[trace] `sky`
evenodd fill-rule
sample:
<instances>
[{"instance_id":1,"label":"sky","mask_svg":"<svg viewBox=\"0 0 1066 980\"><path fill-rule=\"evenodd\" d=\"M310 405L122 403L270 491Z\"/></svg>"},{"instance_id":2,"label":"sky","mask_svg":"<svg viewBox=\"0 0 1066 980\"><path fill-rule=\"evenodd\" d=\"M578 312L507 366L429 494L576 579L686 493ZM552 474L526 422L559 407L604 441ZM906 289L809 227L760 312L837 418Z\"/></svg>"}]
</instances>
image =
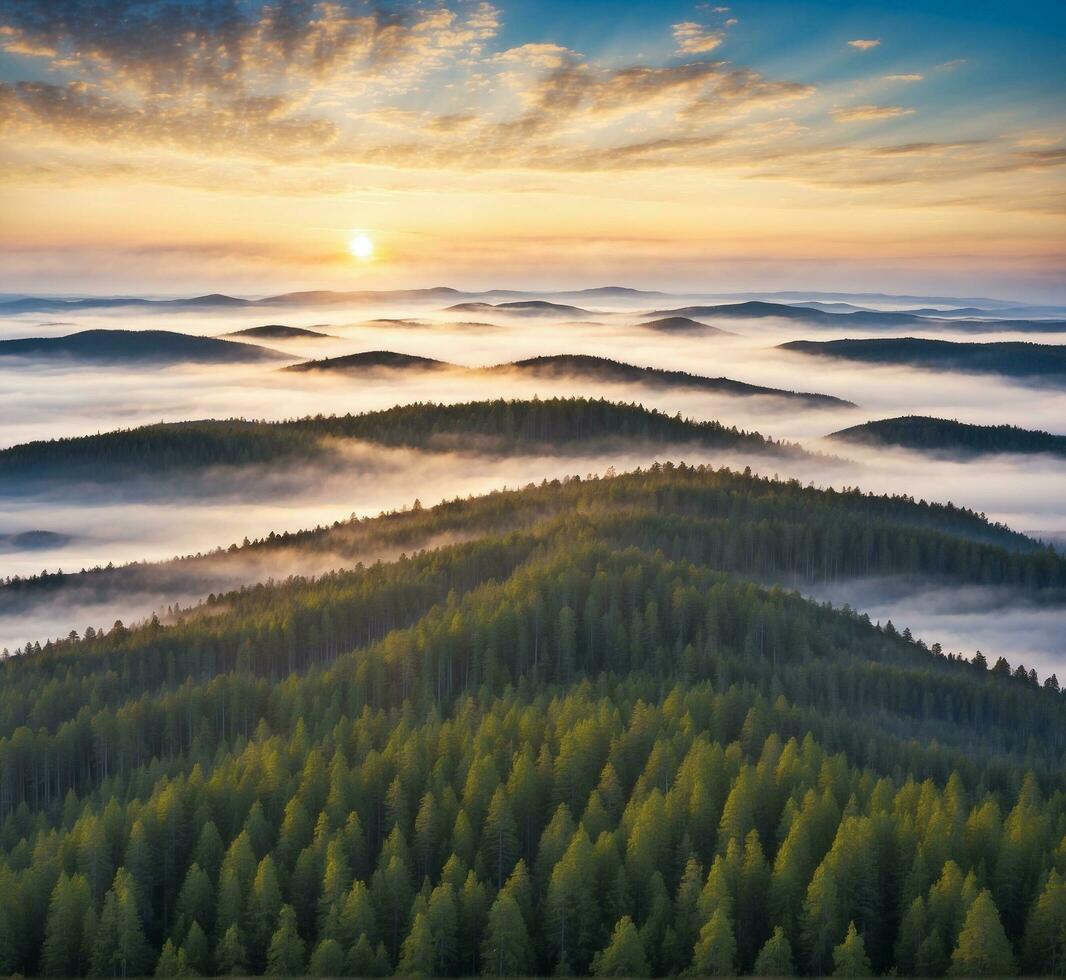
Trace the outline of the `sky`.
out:
<instances>
[{"instance_id":1,"label":"sky","mask_svg":"<svg viewBox=\"0 0 1066 980\"><path fill-rule=\"evenodd\" d=\"M926 0L703 3L529 0L414 2L178 0L0 0L0 292L13 293L177 295L213 291L258 295L303 288L361 289L421 286L567 288L613 283L680 290L829 289L988 295L1034 302L1066 302L1066 3ZM354 257L348 244L359 233L373 244L370 257Z\"/></svg>"}]
</instances>

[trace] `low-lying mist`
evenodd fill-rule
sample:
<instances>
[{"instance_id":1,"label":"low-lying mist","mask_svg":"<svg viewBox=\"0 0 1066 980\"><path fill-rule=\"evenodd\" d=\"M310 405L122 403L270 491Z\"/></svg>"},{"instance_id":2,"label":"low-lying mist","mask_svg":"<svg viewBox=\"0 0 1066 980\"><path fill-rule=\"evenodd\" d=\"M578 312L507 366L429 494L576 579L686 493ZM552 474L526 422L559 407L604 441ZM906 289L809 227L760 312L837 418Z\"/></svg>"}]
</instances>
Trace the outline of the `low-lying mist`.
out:
<instances>
[{"instance_id":1,"label":"low-lying mist","mask_svg":"<svg viewBox=\"0 0 1066 980\"><path fill-rule=\"evenodd\" d=\"M577 377L534 378L514 372L287 372L273 365L92 367L0 361L0 446L166 421L237 417L277 420L317 414L356 413L417 401L444 402L579 395L634 402L701 421L712 419L846 459L842 466L811 460L755 461L732 454L686 447L505 457L350 446L343 467L220 467L192 478L167 478L125 488L122 496L87 486L47 498L0 498L0 536L41 529L61 535L54 544L0 552L0 577L171 557L410 504L416 496L424 503L567 475L628 469L666 458L751 468L822 485L847 486L962 504L1018 529L1054 539L1066 534L1066 461L1043 457L995 456L957 461L821 441L830 432L871 419L914 414L1066 432L1066 392L1030 388L991 377L858 365L778 351L775 346L788 340L887 335L884 330L832 330L778 318L707 320L734 336L661 333L640 325L651 316L627 303L599 304L583 319L441 312L440 305L149 313L117 310L0 318L0 337L58 335L95 328L160 329L215 336L271 322L319 330L334 337L255 341L290 355L292 362L380 349L434 358L467 367L484 367L547 354L590 354L620 361L847 399L859 406L811 408L775 398L733 397L694 389L608 383ZM1026 607L1020 600L984 610L956 592L895 597L874 587L842 598L876 618L889 618L948 649L980 649L1062 672L1062 645L1053 610ZM71 595L32 608L0 610L0 648L150 614L153 609L197 600L203 592L169 588L101 598ZM293 555L227 571L217 589L291 573L318 574L350 558ZM951 339L1056 341L1050 334L975 335L946 325L906 334Z\"/></svg>"}]
</instances>

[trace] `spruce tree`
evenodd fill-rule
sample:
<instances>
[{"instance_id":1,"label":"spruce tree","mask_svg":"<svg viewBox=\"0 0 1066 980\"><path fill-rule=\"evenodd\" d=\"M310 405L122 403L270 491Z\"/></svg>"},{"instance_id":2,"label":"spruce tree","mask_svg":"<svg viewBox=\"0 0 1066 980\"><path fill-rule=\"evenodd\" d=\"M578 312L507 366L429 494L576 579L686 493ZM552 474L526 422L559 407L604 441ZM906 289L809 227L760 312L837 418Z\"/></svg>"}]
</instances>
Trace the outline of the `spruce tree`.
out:
<instances>
[{"instance_id":1,"label":"spruce tree","mask_svg":"<svg viewBox=\"0 0 1066 980\"><path fill-rule=\"evenodd\" d=\"M229 976L237 976L246 975L248 971L248 959L246 950L236 925L230 925L216 946L215 955L215 964L219 974Z\"/></svg>"},{"instance_id":2,"label":"spruce tree","mask_svg":"<svg viewBox=\"0 0 1066 980\"><path fill-rule=\"evenodd\" d=\"M777 926L770 937L763 946L756 958L753 971L755 976L764 977L790 977L794 975L795 970L791 946L782 926Z\"/></svg>"},{"instance_id":3,"label":"spruce tree","mask_svg":"<svg viewBox=\"0 0 1066 980\"><path fill-rule=\"evenodd\" d=\"M953 953L950 971L951 975L961 977L1006 976L1014 975L1015 967L1012 951L990 892L986 889L981 891L967 913L964 925Z\"/></svg>"},{"instance_id":4,"label":"spruce tree","mask_svg":"<svg viewBox=\"0 0 1066 980\"><path fill-rule=\"evenodd\" d=\"M867 953L863 939L856 929L854 922L850 922L843 942L834 948L833 953L834 970L833 977L869 977L873 975L872 967Z\"/></svg>"},{"instance_id":5,"label":"spruce tree","mask_svg":"<svg viewBox=\"0 0 1066 980\"><path fill-rule=\"evenodd\" d=\"M403 976L432 977L435 972L435 953L431 931L426 913L418 912L415 917L409 933L403 942L399 962L397 966L397 973Z\"/></svg>"},{"instance_id":6,"label":"spruce tree","mask_svg":"<svg viewBox=\"0 0 1066 980\"><path fill-rule=\"evenodd\" d=\"M528 930L517 900L506 890L498 895L490 910L481 957L482 970L485 975L507 977L529 975L533 969L533 956Z\"/></svg>"},{"instance_id":7,"label":"spruce tree","mask_svg":"<svg viewBox=\"0 0 1066 980\"><path fill-rule=\"evenodd\" d=\"M608 945L594 956L591 971L595 976L606 977L649 977L651 973L642 940L630 916L625 916L617 922Z\"/></svg>"},{"instance_id":8,"label":"spruce tree","mask_svg":"<svg viewBox=\"0 0 1066 980\"><path fill-rule=\"evenodd\" d=\"M271 976L295 977L303 974L305 959L305 946L299 934L295 911L291 905L283 905L278 918L278 927L272 938L267 953L265 974Z\"/></svg>"},{"instance_id":9,"label":"spruce tree","mask_svg":"<svg viewBox=\"0 0 1066 980\"><path fill-rule=\"evenodd\" d=\"M316 977L339 977L344 975L345 969L345 955L343 949L337 941L332 939L324 939L316 947L311 957L308 969L308 975Z\"/></svg>"},{"instance_id":10,"label":"spruce tree","mask_svg":"<svg viewBox=\"0 0 1066 980\"><path fill-rule=\"evenodd\" d=\"M736 944L729 915L725 909L720 907L713 914L701 930L693 952L692 965L692 972L699 975L712 976L734 976L736 972Z\"/></svg>"},{"instance_id":11,"label":"spruce tree","mask_svg":"<svg viewBox=\"0 0 1066 980\"><path fill-rule=\"evenodd\" d=\"M1031 973L1053 976L1066 975L1066 880L1056 869L1052 869L1045 886L1030 912L1026 928L1023 946L1026 969Z\"/></svg>"}]
</instances>

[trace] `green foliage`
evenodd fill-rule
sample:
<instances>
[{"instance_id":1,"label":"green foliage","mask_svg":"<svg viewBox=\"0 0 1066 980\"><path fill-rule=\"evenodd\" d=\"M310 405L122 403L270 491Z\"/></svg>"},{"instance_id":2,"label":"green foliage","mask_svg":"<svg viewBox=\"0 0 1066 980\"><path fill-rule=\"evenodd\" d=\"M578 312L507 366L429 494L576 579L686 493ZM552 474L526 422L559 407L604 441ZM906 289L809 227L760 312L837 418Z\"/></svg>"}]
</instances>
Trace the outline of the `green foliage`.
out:
<instances>
[{"instance_id":1,"label":"green foliage","mask_svg":"<svg viewBox=\"0 0 1066 980\"><path fill-rule=\"evenodd\" d=\"M1044 583L1058 574L1057 558L966 538L999 533L974 518L849 492L834 495L733 474L662 468L639 476L555 485L412 517L406 532L480 512L494 529L473 540L385 564L231 593L184 618L67 642L0 663L0 967L21 974L300 973L311 950L311 972L359 976L581 973L822 974L833 969L930 976L1011 968L1062 974L1066 704L1061 692L940 654L861 617L749 580L773 569L787 577L799 569L914 568L926 561L961 580L989 576Z\"/></svg>"},{"instance_id":2,"label":"green foliage","mask_svg":"<svg viewBox=\"0 0 1066 980\"><path fill-rule=\"evenodd\" d=\"M726 909L719 906L701 930L693 954L691 969L694 974L705 976L732 976L736 974L736 945L732 923Z\"/></svg>"},{"instance_id":3,"label":"green foliage","mask_svg":"<svg viewBox=\"0 0 1066 980\"><path fill-rule=\"evenodd\" d=\"M291 977L303 975L305 959L305 945L298 932L295 912L291 905L284 905L281 910L278 919L278 927L271 940L267 954L265 976Z\"/></svg>"},{"instance_id":4,"label":"green foliage","mask_svg":"<svg viewBox=\"0 0 1066 980\"><path fill-rule=\"evenodd\" d=\"M794 963L791 946L783 928L778 925L760 951L755 961L753 975L761 977L791 977L795 972Z\"/></svg>"},{"instance_id":5,"label":"green foliage","mask_svg":"<svg viewBox=\"0 0 1066 980\"><path fill-rule=\"evenodd\" d=\"M834 977L869 977L873 975L872 966L866 952L865 943L856 928L854 922L850 922L843 943L833 949Z\"/></svg>"},{"instance_id":6,"label":"green foliage","mask_svg":"<svg viewBox=\"0 0 1066 980\"><path fill-rule=\"evenodd\" d=\"M1015 971L1015 963L1010 944L1003 929L997 909L990 892L986 889L977 896L966 915L965 922L952 955L950 975L963 977L1012 976Z\"/></svg>"},{"instance_id":7,"label":"green foliage","mask_svg":"<svg viewBox=\"0 0 1066 980\"><path fill-rule=\"evenodd\" d=\"M591 971L593 975L603 977L647 977L651 975L642 940L630 916L624 916L615 926L609 945L594 956Z\"/></svg>"}]
</instances>

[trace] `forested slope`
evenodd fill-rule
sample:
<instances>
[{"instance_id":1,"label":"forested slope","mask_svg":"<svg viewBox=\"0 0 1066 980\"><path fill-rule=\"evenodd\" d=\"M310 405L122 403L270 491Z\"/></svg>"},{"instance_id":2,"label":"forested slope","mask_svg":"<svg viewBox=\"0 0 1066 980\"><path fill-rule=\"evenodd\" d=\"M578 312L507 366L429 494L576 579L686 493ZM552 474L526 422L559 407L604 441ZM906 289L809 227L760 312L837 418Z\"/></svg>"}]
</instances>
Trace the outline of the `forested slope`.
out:
<instances>
[{"instance_id":1,"label":"forested slope","mask_svg":"<svg viewBox=\"0 0 1066 980\"><path fill-rule=\"evenodd\" d=\"M662 508L569 508L536 524L382 564L221 595L173 623L89 633L0 663L0 971L58 975L204 972L339 975L585 974L880 973L927 976L1054 972L1062 964L1066 858L1066 699L1051 678L958 660L860 616L759 587L721 569L759 567L763 539L730 544L728 523L691 505L704 481L726 493L733 477L675 468L560 488L580 500L656 494ZM768 482L737 509L756 511L778 492L802 519L815 492ZM907 504L839 494L857 509L908 510Z\"/></svg>"},{"instance_id":2,"label":"forested slope","mask_svg":"<svg viewBox=\"0 0 1066 980\"><path fill-rule=\"evenodd\" d=\"M971 343L904 337L880 339L848 339L825 341L794 341L779 345L779 349L816 356L837 358L867 363L908 366L931 370L945 370L996 375L1058 385L1066 384L1066 345L1023 342Z\"/></svg>"},{"instance_id":3,"label":"forested slope","mask_svg":"<svg viewBox=\"0 0 1066 980\"><path fill-rule=\"evenodd\" d=\"M1066 456L1066 436L1008 425L979 425L963 423L953 420L920 416L906 416L867 422L834 432L829 438L869 445L897 446L910 449L968 456L1002 453L1046 453Z\"/></svg>"},{"instance_id":4,"label":"forested slope","mask_svg":"<svg viewBox=\"0 0 1066 980\"><path fill-rule=\"evenodd\" d=\"M806 455L801 448L711 421L697 422L637 405L582 398L555 398L546 400L498 400L451 404L417 403L359 415L316 416L278 422L237 419L163 423L87 436L31 442L0 450L0 487L17 489L27 480L78 478L104 481L210 467L296 461L329 461L336 453L336 440L360 440L387 446L417 448L432 451L582 453L603 445L631 444L690 445L796 457Z\"/></svg>"},{"instance_id":5,"label":"forested slope","mask_svg":"<svg viewBox=\"0 0 1066 980\"><path fill-rule=\"evenodd\" d=\"M909 574L958 584L1017 585L1034 590L1066 588L1066 562L1038 542L961 507L916 501L906 496L879 496L854 490L821 489L724 469L657 467L608 479L548 483L367 518L247 541L212 552L169 561L9 578L0 582L0 616L24 610L41 601L100 602L129 593L152 592L167 604L184 595L222 591L278 574L277 568L295 565L310 572L359 561L371 561L445 542L532 527L566 512L665 515L716 522L724 539L718 566L795 586L836 582L852 577Z\"/></svg>"}]
</instances>

